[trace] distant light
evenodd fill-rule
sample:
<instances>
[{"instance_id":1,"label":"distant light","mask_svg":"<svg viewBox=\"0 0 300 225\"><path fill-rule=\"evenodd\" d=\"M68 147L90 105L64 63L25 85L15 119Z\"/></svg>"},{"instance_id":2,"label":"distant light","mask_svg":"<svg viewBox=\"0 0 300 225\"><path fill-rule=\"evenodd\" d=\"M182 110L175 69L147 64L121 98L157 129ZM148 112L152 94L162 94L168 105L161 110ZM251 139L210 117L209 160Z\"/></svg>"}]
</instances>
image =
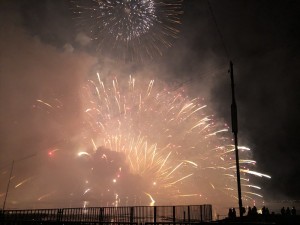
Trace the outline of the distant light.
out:
<instances>
[{"instance_id":1,"label":"distant light","mask_svg":"<svg viewBox=\"0 0 300 225\"><path fill-rule=\"evenodd\" d=\"M59 150L60 149L53 149L48 151L48 155L49 157L53 157L55 152Z\"/></svg>"},{"instance_id":2,"label":"distant light","mask_svg":"<svg viewBox=\"0 0 300 225\"><path fill-rule=\"evenodd\" d=\"M113 181L115 184L117 180L115 179L113 179Z\"/></svg>"}]
</instances>

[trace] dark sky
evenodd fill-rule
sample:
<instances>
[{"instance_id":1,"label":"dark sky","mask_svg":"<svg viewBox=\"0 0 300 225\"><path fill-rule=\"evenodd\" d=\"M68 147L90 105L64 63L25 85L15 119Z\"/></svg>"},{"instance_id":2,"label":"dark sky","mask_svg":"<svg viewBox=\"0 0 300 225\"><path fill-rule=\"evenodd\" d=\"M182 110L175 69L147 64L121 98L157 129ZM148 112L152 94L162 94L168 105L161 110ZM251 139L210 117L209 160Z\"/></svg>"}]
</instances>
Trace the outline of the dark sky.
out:
<instances>
[{"instance_id":1,"label":"dark sky","mask_svg":"<svg viewBox=\"0 0 300 225\"><path fill-rule=\"evenodd\" d=\"M270 180L259 180L266 199L273 200L289 199L300 200L299 131L299 113L300 29L300 2L295 0L278 1L234 0L184 0L182 22L178 39L174 40L172 47L164 51L164 55L154 60L136 63L132 62L125 66L129 71L142 70L149 66L168 74L162 78L173 82L177 79L186 83L187 87L192 86L196 95L205 93L206 98L211 102L217 116L230 123L230 108L231 98L229 73L229 61L232 60L234 64L239 123L239 140L241 144L251 147L253 157L257 162L257 170L272 176ZM69 1L33 0L22 1L12 0L0 0L1 27L0 37L1 121L0 164L5 165L19 154L23 158L27 153L17 153L17 149L26 149L26 143L36 142L36 148L43 148L49 144L43 137L55 140L62 136L71 135L80 124L68 123L65 131L59 130L60 120L48 130L47 124L43 127L31 126L28 113L33 99L45 96L57 96L72 102L74 108L78 103L72 98L82 79L80 73L87 73L86 68L94 64L96 54L92 43L86 43L84 37L78 39L78 30L75 26ZM63 114L70 115L75 120L78 115L72 114L73 108L69 107ZM46 119L37 114L36 124ZM6 71L7 65L14 64L13 71ZM69 56L67 52L78 51L77 56ZM27 134L26 129L34 129L31 136ZM29 40L36 40L28 46ZM30 71L23 74L19 70ZM49 70L59 71L51 74ZM7 51L15 54L6 55ZM83 67L72 67L79 64ZM24 101L23 95L28 96ZM33 65L34 69L27 69Z\"/></svg>"}]
</instances>

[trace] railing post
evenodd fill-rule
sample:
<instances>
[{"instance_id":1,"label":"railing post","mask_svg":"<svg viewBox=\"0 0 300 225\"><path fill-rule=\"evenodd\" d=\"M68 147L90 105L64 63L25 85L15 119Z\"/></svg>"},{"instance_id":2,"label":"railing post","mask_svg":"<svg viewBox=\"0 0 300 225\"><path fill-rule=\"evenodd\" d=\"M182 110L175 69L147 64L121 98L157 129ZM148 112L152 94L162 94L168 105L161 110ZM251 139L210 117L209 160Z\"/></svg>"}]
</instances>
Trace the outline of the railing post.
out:
<instances>
[{"instance_id":1,"label":"railing post","mask_svg":"<svg viewBox=\"0 0 300 225\"><path fill-rule=\"evenodd\" d=\"M200 221L203 222L203 205L200 205Z\"/></svg>"},{"instance_id":2,"label":"railing post","mask_svg":"<svg viewBox=\"0 0 300 225\"><path fill-rule=\"evenodd\" d=\"M62 219L63 210L62 209L58 209L57 214L57 220L59 223Z\"/></svg>"},{"instance_id":3,"label":"railing post","mask_svg":"<svg viewBox=\"0 0 300 225\"><path fill-rule=\"evenodd\" d=\"M99 210L99 222L103 222L103 218L104 214L103 216L104 212L104 210L105 209L101 208Z\"/></svg>"},{"instance_id":4,"label":"railing post","mask_svg":"<svg viewBox=\"0 0 300 225\"><path fill-rule=\"evenodd\" d=\"M175 225L175 220L176 216L175 213L176 215L175 207L174 205L173 208L173 224Z\"/></svg>"},{"instance_id":5,"label":"railing post","mask_svg":"<svg viewBox=\"0 0 300 225\"><path fill-rule=\"evenodd\" d=\"M134 220L134 207L130 207L130 223L132 224Z\"/></svg>"},{"instance_id":6,"label":"railing post","mask_svg":"<svg viewBox=\"0 0 300 225\"><path fill-rule=\"evenodd\" d=\"M190 223L190 206L188 206L188 223Z\"/></svg>"},{"instance_id":7,"label":"railing post","mask_svg":"<svg viewBox=\"0 0 300 225\"><path fill-rule=\"evenodd\" d=\"M213 214L212 209L212 205L210 205L210 221L212 221L212 217L213 215L212 212Z\"/></svg>"},{"instance_id":8,"label":"railing post","mask_svg":"<svg viewBox=\"0 0 300 225\"><path fill-rule=\"evenodd\" d=\"M154 206L154 225L156 225L156 222L157 210L156 206Z\"/></svg>"}]
</instances>

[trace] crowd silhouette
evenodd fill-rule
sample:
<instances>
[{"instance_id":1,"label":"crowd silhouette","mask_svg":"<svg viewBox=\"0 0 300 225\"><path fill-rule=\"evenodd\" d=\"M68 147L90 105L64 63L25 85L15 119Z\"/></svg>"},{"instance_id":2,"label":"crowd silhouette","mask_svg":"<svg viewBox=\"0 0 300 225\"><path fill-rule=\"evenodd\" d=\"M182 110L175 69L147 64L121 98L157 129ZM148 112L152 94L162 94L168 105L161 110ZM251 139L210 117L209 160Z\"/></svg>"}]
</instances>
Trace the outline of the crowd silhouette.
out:
<instances>
[{"instance_id":1,"label":"crowd silhouette","mask_svg":"<svg viewBox=\"0 0 300 225\"><path fill-rule=\"evenodd\" d=\"M290 215L295 216L296 214L296 210L294 206L293 206L291 210L288 206L285 210L285 207L282 207L281 211L281 215L284 216L292 216Z\"/></svg>"},{"instance_id":2,"label":"crowd silhouette","mask_svg":"<svg viewBox=\"0 0 300 225\"><path fill-rule=\"evenodd\" d=\"M273 211L271 214L268 208L268 207L263 206L259 213L257 207L254 205L253 207L249 206L247 209L247 214L245 208L243 207L242 211L243 215L242 215L243 217L246 212L246 214L245 216L250 218L261 217L266 217L270 215L275 215L275 213ZM281 216L289 217L290 216L296 216L296 209L294 205L291 209L288 206L287 208L283 207L282 207L280 212L281 214ZM228 219L234 220L237 217L235 208L229 208L228 215Z\"/></svg>"}]
</instances>

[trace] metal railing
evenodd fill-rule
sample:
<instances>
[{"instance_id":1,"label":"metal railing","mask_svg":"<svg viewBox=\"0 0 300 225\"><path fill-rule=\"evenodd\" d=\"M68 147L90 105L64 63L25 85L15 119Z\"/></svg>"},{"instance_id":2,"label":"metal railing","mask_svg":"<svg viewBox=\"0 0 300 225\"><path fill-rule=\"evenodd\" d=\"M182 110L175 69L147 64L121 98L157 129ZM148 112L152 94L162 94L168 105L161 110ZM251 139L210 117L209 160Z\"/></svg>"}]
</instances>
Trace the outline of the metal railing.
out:
<instances>
[{"instance_id":1,"label":"metal railing","mask_svg":"<svg viewBox=\"0 0 300 225\"><path fill-rule=\"evenodd\" d=\"M66 224L69 222L77 222L81 224L115 224L119 225L136 224L186 224L212 221L212 205L191 205L189 206L145 206L123 207L99 207L77 208L46 209L24 210L8 210L0 211L0 224L18 224L17 222L39 222L39 224L51 224L51 222L63 222Z\"/></svg>"}]
</instances>

